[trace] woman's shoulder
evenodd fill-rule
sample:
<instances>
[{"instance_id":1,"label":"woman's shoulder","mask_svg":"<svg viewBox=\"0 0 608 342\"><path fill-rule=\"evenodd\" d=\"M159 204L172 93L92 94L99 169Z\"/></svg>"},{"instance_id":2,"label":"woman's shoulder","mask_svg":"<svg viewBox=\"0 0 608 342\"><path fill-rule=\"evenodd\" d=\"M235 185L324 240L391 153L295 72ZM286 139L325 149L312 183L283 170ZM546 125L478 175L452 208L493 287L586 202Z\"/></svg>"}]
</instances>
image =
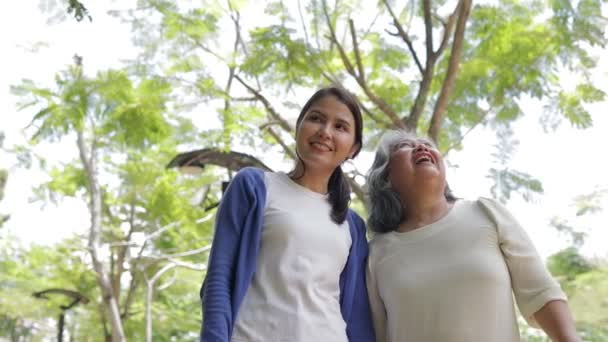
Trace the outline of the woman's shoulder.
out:
<instances>
[{"instance_id":1,"label":"woman's shoulder","mask_svg":"<svg viewBox=\"0 0 608 342\"><path fill-rule=\"evenodd\" d=\"M268 171L266 171L256 167L246 167L239 170L231 182L238 182L255 183L259 182L264 183L264 173Z\"/></svg>"}]
</instances>

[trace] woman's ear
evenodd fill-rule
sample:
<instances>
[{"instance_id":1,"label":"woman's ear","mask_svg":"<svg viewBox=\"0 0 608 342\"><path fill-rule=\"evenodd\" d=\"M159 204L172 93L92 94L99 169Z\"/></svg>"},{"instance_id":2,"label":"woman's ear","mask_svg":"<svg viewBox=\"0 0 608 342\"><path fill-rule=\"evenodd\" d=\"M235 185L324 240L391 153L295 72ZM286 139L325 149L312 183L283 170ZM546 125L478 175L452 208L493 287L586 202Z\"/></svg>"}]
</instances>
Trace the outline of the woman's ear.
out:
<instances>
[{"instance_id":1,"label":"woman's ear","mask_svg":"<svg viewBox=\"0 0 608 342\"><path fill-rule=\"evenodd\" d=\"M348 159L352 159L355 154L359 151L361 147L359 143L355 143L352 147L350 152L348 156Z\"/></svg>"}]
</instances>

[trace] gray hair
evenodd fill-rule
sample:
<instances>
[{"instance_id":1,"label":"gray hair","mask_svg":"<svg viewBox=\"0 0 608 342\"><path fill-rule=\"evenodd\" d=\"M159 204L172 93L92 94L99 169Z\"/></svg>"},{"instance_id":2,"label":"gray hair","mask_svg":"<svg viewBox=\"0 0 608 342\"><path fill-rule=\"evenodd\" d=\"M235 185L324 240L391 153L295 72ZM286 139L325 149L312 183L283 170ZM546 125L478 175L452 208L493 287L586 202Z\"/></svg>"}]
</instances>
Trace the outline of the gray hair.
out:
<instances>
[{"instance_id":1,"label":"gray hair","mask_svg":"<svg viewBox=\"0 0 608 342\"><path fill-rule=\"evenodd\" d=\"M374 161L367 175L368 195L369 212L368 225L373 232L380 233L385 233L396 230L401 222L405 220L405 215L399 194L393 190L388 177L388 167L392 152L397 144L405 140L416 139L418 138L415 134L402 130L394 130L385 132L378 145ZM453 202L457 200L446 183L445 196L449 202Z\"/></svg>"}]
</instances>

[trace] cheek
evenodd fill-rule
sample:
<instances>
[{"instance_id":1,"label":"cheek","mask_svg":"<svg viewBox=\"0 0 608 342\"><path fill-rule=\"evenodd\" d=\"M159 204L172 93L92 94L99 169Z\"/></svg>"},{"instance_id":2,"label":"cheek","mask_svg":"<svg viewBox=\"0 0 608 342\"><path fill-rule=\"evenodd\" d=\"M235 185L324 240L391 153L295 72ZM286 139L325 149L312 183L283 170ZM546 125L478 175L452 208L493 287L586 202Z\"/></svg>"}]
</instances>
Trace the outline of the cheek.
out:
<instances>
[{"instance_id":1,"label":"cheek","mask_svg":"<svg viewBox=\"0 0 608 342\"><path fill-rule=\"evenodd\" d=\"M395 169L396 170L402 170L407 161L408 156L406 153L402 152L396 152L391 155L390 160L390 167Z\"/></svg>"}]
</instances>

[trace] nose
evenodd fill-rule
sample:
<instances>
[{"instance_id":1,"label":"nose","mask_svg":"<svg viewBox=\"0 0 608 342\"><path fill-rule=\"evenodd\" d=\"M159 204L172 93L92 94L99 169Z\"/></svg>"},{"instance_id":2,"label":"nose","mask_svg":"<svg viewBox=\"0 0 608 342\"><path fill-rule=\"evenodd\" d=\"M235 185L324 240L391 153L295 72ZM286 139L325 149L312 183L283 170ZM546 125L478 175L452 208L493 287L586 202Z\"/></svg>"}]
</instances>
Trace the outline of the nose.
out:
<instances>
[{"instance_id":1,"label":"nose","mask_svg":"<svg viewBox=\"0 0 608 342\"><path fill-rule=\"evenodd\" d=\"M329 124L321 124L317 133L321 138L330 138L331 134L330 129L331 128Z\"/></svg>"},{"instance_id":2,"label":"nose","mask_svg":"<svg viewBox=\"0 0 608 342\"><path fill-rule=\"evenodd\" d=\"M417 143L414 149L414 152L423 151L427 151L429 150L427 146L423 143Z\"/></svg>"}]
</instances>

